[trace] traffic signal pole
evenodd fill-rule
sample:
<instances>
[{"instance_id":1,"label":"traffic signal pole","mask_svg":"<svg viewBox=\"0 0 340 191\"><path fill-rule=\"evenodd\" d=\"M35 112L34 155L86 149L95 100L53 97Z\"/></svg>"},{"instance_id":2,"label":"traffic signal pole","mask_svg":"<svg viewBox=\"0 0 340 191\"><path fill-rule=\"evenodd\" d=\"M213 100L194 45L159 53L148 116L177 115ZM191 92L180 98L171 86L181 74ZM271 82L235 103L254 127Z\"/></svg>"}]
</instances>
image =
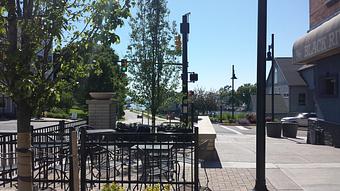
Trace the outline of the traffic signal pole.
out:
<instances>
[{"instance_id":1,"label":"traffic signal pole","mask_svg":"<svg viewBox=\"0 0 340 191\"><path fill-rule=\"evenodd\" d=\"M180 31L182 35L182 97L182 110L181 121L186 125L184 126L188 127L188 43L189 25L188 20L189 14L186 14L182 16L182 22L180 26Z\"/></svg>"},{"instance_id":2,"label":"traffic signal pole","mask_svg":"<svg viewBox=\"0 0 340 191\"><path fill-rule=\"evenodd\" d=\"M266 46L267 24L267 0L258 0L258 28L257 51L257 101L256 117L257 121L256 128L256 181L254 191L267 191L265 175L265 114L265 98L266 76Z\"/></svg>"}]
</instances>

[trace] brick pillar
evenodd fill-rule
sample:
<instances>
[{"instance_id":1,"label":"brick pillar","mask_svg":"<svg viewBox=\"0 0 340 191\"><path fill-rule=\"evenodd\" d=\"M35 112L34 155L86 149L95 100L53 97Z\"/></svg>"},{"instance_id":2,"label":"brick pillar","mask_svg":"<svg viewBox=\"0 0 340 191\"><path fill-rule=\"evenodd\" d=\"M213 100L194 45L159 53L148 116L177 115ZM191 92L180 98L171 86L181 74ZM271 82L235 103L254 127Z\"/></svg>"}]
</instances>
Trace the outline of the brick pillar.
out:
<instances>
[{"instance_id":1,"label":"brick pillar","mask_svg":"<svg viewBox=\"0 0 340 191\"><path fill-rule=\"evenodd\" d=\"M99 129L110 129L115 128L115 127L117 116L118 101L108 100L99 100L93 99L95 100L87 100L86 102L88 105L88 121L89 125Z\"/></svg>"}]
</instances>

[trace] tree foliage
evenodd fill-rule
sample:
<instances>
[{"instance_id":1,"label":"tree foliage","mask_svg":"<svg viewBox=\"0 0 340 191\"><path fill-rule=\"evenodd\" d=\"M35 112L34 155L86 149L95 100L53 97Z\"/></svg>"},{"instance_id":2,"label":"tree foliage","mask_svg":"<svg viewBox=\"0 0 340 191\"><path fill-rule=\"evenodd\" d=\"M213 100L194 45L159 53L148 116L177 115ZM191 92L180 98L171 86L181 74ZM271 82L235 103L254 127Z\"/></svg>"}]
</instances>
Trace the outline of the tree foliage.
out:
<instances>
[{"instance_id":1,"label":"tree foliage","mask_svg":"<svg viewBox=\"0 0 340 191\"><path fill-rule=\"evenodd\" d=\"M78 86L74 91L75 96L77 101L79 105L86 105L85 100L90 99L89 92L115 92L115 98L119 104L119 117L122 117L124 113L123 108L125 101L127 90L127 85L128 81L121 71L118 63L119 57L112 48L104 45L94 45L91 51L83 51L79 52L80 56L87 59L83 59L84 65L87 65L88 68L91 68L86 76L79 80Z\"/></svg>"},{"instance_id":2,"label":"tree foliage","mask_svg":"<svg viewBox=\"0 0 340 191\"><path fill-rule=\"evenodd\" d=\"M109 46L115 43L119 42L119 37L114 32L117 27L123 25L123 19L129 16L129 10L127 4L122 6L116 1L103 0L91 1L76 0L72 1L54 0L55 1L4 0L1 5L0 30L1 54L0 62L3 68L0 77L0 89L12 98L19 108L25 106L29 111L33 111L53 96L58 97L65 87L69 87L76 82L76 79L83 76L86 70L85 66L81 64L83 59L78 53L80 49L86 48L88 49L95 44L99 43ZM74 42L82 40L81 44ZM83 27L77 27L82 23Z\"/></svg>"},{"instance_id":3,"label":"tree foliage","mask_svg":"<svg viewBox=\"0 0 340 191\"><path fill-rule=\"evenodd\" d=\"M193 102L195 107L195 108L199 113L206 114L206 112L209 112L218 110L220 103L219 96L218 92L217 92L214 90L207 91L201 88L198 88L194 90Z\"/></svg>"},{"instance_id":4,"label":"tree foliage","mask_svg":"<svg viewBox=\"0 0 340 191\"><path fill-rule=\"evenodd\" d=\"M256 93L256 84L252 84L249 83L245 84L244 84L238 88L235 94L236 99L237 99L239 104L245 105L246 107L245 109L248 111L250 109L251 99L251 95L255 95Z\"/></svg>"},{"instance_id":5,"label":"tree foliage","mask_svg":"<svg viewBox=\"0 0 340 191\"><path fill-rule=\"evenodd\" d=\"M18 133L18 146L19 150L27 151L30 147L30 119L33 113L41 108L54 96L56 100L60 98L60 93L73 86L78 77L82 77L86 72L86 66L82 65L83 58L78 55L78 51L84 47L89 49L94 44L101 44L109 46L120 41L115 32L116 28L123 25L124 21L129 15L129 2L123 2L107 0L74 0L70 1L60 0L1 0L0 6L0 91L10 96L17 106ZM30 191L32 188L31 182L23 181L19 178L18 189L21 191L25 190ZM32 168L28 165L23 168L18 170L18 177L23 177L29 175ZM19 156L17 164L24 164L25 158ZM76 42L82 41L81 45Z\"/></svg>"},{"instance_id":6,"label":"tree foliage","mask_svg":"<svg viewBox=\"0 0 340 191\"><path fill-rule=\"evenodd\" d=\"M176 26L174 22L172 24L167 20L169 13L166 0L137 0L136 4L137 12L135 16L131 20L130 25L132 29L131 38L131 43L129 47L129 57L131 61L129 65L129 71L132 76L130 94L134 101L145 106L150 109L153 116L153 125L154 123L154 117L159 109L176 89L178 84L179 72L179 67L168 65L162 63L175 63L179 51L176 51L172 41L177 33L175 29Z\"/></svg>"}]
</instances>

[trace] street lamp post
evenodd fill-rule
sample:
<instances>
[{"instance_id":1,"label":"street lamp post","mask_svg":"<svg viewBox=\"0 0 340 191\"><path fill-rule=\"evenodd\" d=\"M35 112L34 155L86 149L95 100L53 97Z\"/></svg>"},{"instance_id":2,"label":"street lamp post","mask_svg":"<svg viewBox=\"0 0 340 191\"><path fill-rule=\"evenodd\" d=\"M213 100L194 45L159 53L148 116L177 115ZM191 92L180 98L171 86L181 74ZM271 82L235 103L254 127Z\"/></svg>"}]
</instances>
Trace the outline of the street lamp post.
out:
<instances>
[{"instance_id":1,"label":"street lamp post","mask_svg":"<svg viewBox=\"0 0 340 191\"><path fill-rule=\"evenodd\" d=\"M232 82L232 101L231 99L232 103L232 120L234 120L235 105L234 96L234 80L237 79L236 74L235 76L234 65L232 65L232 78L231 76Z\"/></svg>"},{"instance_id":2,"label":"street lamp post","mask_svg":"<svg viewBox=\"0 0 340 191\"><path fill-rule=\"evenodd\" d=\"M257 54L257 97L256 117L257 121L256 126L256 181L254 191L267 191L265 175L265 98L266 76L266 51L267 19L267 0L258 0L258 23Z\"/></svg>"},{"instance_id":3,"label":"street lamp post","mask_svg":"<svg viewBox=\"0 0 340 191\"><path fill-rule=\"evenodd\" d=\"M275 117L274 108L274 88L275 72L275 68L274 63L275 65L274 47L274 34L272 34L271 39L272 37L271 45L268 46L267 59L267 61L271 61L271 106L272 104L271 111L271 118L273 122Z\"/></svg>"},{"instance_id":4,"label":"street lamp post","mask_svg":"<svg viewBox=\"0 0 340 191\"><path fill-rule=\"evenodd\" d=\"M220 108L220 123L222 123L222 114L223 116L222 111L223 113L222 109L223 109L222 103L221 101Z\"/></svg>"}]
</instances>

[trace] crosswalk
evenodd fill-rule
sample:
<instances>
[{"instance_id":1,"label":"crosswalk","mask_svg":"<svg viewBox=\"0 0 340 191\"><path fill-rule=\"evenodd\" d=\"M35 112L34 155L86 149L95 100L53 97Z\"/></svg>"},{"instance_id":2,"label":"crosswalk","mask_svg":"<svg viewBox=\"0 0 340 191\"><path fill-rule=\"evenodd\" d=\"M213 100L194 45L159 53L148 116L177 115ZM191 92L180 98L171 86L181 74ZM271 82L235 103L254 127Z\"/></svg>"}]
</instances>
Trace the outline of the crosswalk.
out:
<instances>
[{"instance_id":1,"label":"crosswalk","mask_svg":"<svg viewBox=\"0 0 340 191\"><path fill-rule=\"evenodd\" d=\"M222 128L231 132L239 135L243 135L244 133L242 132L246 131L250 130L249 129L242 126L228 126L220 125L221 128L222 126Z\"/></svg>"}]
</instances>

